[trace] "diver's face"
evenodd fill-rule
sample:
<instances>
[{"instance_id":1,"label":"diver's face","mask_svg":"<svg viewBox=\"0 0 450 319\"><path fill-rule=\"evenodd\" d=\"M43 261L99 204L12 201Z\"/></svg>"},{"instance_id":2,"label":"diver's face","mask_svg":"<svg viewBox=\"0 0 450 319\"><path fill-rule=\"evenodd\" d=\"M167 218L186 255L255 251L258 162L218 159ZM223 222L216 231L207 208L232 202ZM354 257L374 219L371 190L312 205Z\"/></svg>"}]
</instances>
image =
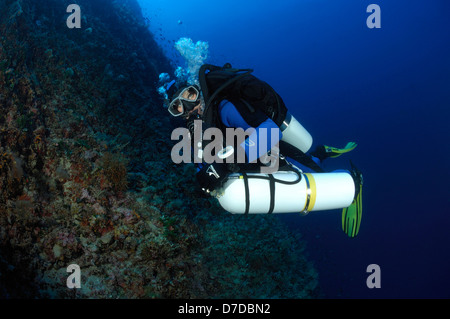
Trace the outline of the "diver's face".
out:
<instances>
[{"instance_id":1,"label":"diver's face","mask_svg":"<svg viewBox=\"0 0 450 319\"><path fill-rule=\"evenodd\" d=\"M169 103L168 108L169 112L175 117L180 116L187 118L189 118L192 114L196 113L201 115L204 103L200 93L198 86L192 85L180 90L182 92L176 92L177 96Z\"/></svg>"},{"instance_id":2,"label":"diver's face","mask_svg":"<svg viewBox=\"0 0 450 319\"><path fill-rule=\"evenodd\" d=\"M201 108L202 102L200 97L198 104L190 111L185 115L185 117L189 117L193 114L198 113L196 114L202 115L203 113L202 106ZM182 95L181 96L185 99L193 101L195 101L197 98L198 97L196 92L188 91L184 91ZM183 106L180 104L177 109L179 113L183 112Z\"/></svg>"},{"instance_id":3,"label":"diver's face","mask_svg":"<svg viewBox=\"0 0 450 319\"><path fill-rule=\"evenodd\" d=\"M181 97L185 99L185 100L194 101L197 99L197 94L195 91L191 90L185 90L181 95ZM183 111L183 105L180 103L177 108L178 112L182 113ZM191 111L192 112L195 108Z\"/></svg>"}]
</instances>

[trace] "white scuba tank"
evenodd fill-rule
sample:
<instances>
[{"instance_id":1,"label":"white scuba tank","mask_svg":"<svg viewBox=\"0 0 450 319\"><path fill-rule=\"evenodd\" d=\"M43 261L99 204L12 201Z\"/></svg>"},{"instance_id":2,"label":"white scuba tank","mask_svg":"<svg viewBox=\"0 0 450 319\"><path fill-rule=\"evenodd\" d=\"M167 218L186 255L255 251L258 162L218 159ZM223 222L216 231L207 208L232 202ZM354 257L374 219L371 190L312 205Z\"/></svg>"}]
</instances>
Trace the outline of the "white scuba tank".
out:
<instances>
[{"instance_id":1,"label":"white scuba tank","mask_svg":"<svg viewBox=\"0 0 450 319\"><path fill-rule=\"evenodd\" d=\"M313 139L310 133L289 113L287 113L286 117L282 124L280 128L282 132L282 141L286 142L294 146L300 150L305 153L310 149L313 142Z\"/></svg>"},{"instance_id":2,"label":"white scuba tank","mask_svg":"<svg viewBox=\"0 0 450 319\"><path fill-rule=\"evenodd\" d=\"M353 200L355 192L355 187L353 179L349 173L345 172L315 173L299 173L291 171L280 171L270 175L266 174L252 173L242 174L234 173L229 176L222 189L221 195L217 196L220 205L227 211L234 214L255 213L290 213L299 212L305 214L312 211L339 209L350 206Z\"/></svg>"}]
</instances>

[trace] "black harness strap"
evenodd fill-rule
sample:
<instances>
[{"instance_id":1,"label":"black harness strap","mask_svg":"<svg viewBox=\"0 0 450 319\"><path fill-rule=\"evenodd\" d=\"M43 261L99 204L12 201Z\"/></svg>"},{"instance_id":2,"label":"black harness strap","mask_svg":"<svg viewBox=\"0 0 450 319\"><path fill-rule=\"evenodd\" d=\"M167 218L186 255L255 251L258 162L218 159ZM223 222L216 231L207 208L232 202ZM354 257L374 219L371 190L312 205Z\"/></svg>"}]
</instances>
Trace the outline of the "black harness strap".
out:
<instances>
[{"instance_id":1,"label":"black harness strap","mask_svg":"<svg viewBox=\"0 0 450 319\"><path fill-rule=\"evenodd\" d=\"M213 100L217 97L220 92L233 83L237 81L241 78L249 74L254 71L251 69L239 69L237 70L236 71L236 75L223 84L210 96L208 100L205 100L206 106L207 107L211 104ZM239 74L238 72L245 72Z\"/></svg>"}]
</instances>

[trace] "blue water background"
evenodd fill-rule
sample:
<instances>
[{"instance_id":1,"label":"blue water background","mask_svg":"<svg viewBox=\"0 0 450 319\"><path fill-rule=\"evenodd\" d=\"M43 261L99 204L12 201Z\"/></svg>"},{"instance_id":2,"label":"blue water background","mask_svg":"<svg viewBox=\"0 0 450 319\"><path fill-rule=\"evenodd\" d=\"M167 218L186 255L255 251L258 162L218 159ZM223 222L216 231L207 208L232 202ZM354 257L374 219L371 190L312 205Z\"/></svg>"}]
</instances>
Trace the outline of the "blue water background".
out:
<instances>
[{"instance_id":1,"label":"blue water background","mask_svg":"<svg viewBox=\"0 0 450 319\"><path fill-rule=\"evenodd\" d=\"M364 173L363 216L360 233L355 239L347 238L341 229L341 210L312 213L305 217L292 214L283 216L293 230L304 235L309 256L319 270L321 286L327 298L450 298L450 171L450 128L450 2L446 0L373 1L290 0L270 1L266 0L226 1L204 0L140 0L145 16L150 20L150 28L169 57L181 64L183 60L173 50L173 42L183 37L210 42L210 63L223 64L230 61L235 67L254 68L256 75L270 83L280 94L291 112L313 135L315 144L343 146L349 141L358 142L358 148L350 154L328 162L326 169L348 168L350 158ZM366 6L376 2L381 8L381 29L368 29ZM381 268L381 289L369 289L366 285L368 264L378 264Z\"/></svg>"}]
</instances>

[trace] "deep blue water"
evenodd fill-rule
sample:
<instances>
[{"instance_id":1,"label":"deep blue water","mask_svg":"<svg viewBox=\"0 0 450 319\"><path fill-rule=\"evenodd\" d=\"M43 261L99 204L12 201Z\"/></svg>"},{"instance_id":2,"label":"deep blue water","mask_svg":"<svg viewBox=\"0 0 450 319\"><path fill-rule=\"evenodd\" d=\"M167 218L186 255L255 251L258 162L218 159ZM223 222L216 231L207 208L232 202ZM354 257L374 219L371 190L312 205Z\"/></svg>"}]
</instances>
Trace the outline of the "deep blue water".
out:
<instances>
[{"instance_id":1,"label":"deep blue water","mask_svg":"<svg viewBox=\"0 0 450 319\"><path fill-rule=\"evenodd\" d=\"M320 273L321 286L327 298L450 298L450 186L450 149L449 145L450 97L450 2L446 0L410 1L354 0L292 0L270 1L266 0L228 1L194 0L140 0L146 17L150 19L150 28L169 56L180 64L184 61L173 50L173 42L183 37L210 42L210 57L207 62L219 64L230 62L237 67L251 67L259 77L270 83L280 94L291 112L313 135L316 144L343 146L349 141L355 141L360 145L351 154L327 162L327 168L349 168L349 158L364 172L363 219L359 235L353 239L347 238L340 228L341 211L316 212L303 217L291 213L282 217L308 241L308 252ZM369 289L366 285L366 266L377 263L381 268L381 289ZM381 8L381 29L368 29L366 6L376 2Z\"/></svg>"}]
</instances>

